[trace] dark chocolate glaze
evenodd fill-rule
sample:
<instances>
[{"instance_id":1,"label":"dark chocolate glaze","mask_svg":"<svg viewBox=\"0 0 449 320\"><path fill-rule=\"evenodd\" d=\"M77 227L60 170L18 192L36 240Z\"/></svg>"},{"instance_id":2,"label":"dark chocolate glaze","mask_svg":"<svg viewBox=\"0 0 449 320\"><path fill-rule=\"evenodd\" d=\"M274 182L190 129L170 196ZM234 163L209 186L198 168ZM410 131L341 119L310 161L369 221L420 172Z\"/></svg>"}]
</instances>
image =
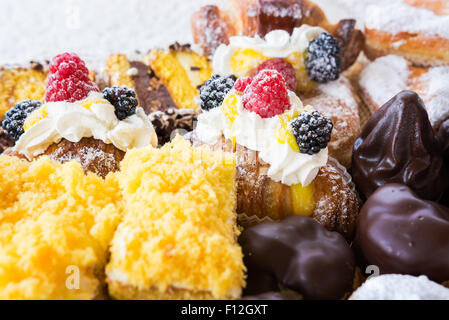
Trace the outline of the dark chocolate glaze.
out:
<instances>
[{"instance_id":1,"label":"dark chocolate glaze","mask_svg":"<svg viewBox=\"0 0 449 320\"><path fill-rule=\"evenodd\" d=\"M280 292L270 291L271 292L267 292L257 295L244 296L241 300L287 300Z\"/></svg>"},{"instance_id":2,"label":"dark chocolate glaze","mask_svg":"<svg viewBox=\"0 0 449 320\"><path fill-rule=\"evenodd\" d=\"M257 295L272 291L279 291L279 285L286 288L297 292L307 299L338 299L351 290L355 268L355 260L353 252L343 237L338 233L328 231L317 222L309 217L299 216L290 216L278 222L265 222L249 228L243 231L239 239L244 255L244 262L248 270L247 287L244 292L245 295Z\"/></svg>"},{"instance_id":3,"label":"dark chocolate glaze","mask_svg":"<svg viewBox=\"0 0 449 320\"><path fill-rule=\"evenodd\" d=\"M165 111L170 108L177 108L177 107L166 87L161 82L154 74L147 65L139 61L130 61L131 68L136 68L138 72L133 78L136 92L140 106L144 109L147 114L157 111Z\"/></svg>"},{"instance_id":4,"label":"dark chocolate glaze","mask_svg":"<svg viewBox=\"0 0 449 320\"><path fill-rule=\"evenodd\" d=\"M367 263L378 266L382 274L392 273L418 275L426 275L431 279L438 282L449 280L449 208L430 201L420 199L411 189L402 184L387 184L379 189L370 197L362 208L358 222L355 243L362 253Z\"/></svg>"},{"instance_id":5,"label":"dark chocolate glaze","mask_svg":"<svg viewBox=\"0 0 449 320\"><path fill-rule=\"evenodd\" d=\"M444 160L445 166L447 171L449 171L449 119L444 122L440 126L438 134L439 140L441 144L444 151ZM442 198L441 199L441 203L447 206L449 206L449 185L448 185L444 194Z\"/></svg>"},{"instance_id":6,"label":"dark chocolate glaze","mask_svg":"<svg viewBox=\"0 0 449 320\"><path fill-rule=\"evenodd\" d=\"M388 183L403 183L410 187L423 198L431 200L438 200L442 195L447 185L448 180L443 162L443 152L430 123L423 102L416 93L409 91L402 91L382 106L367 122L360 136L354 143L352 166L352 174L357 187L367 198L379 187Z\"/></svg>"},{"instance_id":7,"label":"dark chocolate glaze","mask_svg":"<svg viewBox=\"0 0 449 320\"><path fill-rule=\"evenodd\" d=\"M449 119L444 122L441 125L439 129L438 136L439 140L444 151L445 163L446 167L449 167Z\"/></svg>"}]
</instances>

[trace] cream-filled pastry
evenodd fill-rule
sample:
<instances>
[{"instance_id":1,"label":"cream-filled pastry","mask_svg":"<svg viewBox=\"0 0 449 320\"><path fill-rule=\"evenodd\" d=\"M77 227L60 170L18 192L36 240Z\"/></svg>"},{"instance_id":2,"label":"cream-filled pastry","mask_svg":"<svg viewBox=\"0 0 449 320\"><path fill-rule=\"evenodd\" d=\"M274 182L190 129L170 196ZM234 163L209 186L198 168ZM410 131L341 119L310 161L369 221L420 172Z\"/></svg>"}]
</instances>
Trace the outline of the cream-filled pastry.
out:
<instances>
[{"instance_id":1,"label":"cream-filled pastry","mask_svg":"<svg viewBox=\"0 0 449 320\"><path fill-rule=\"evenodd\" d=\"M352 236L358 205L349 177L344 169L336 160L329 158L327 146L330 139L333 126L332 121L316 111L310 106L304 106L296 94L288 89L286 82L279 72L272 70L264 70L253 78L242 78L213 76L201 89L201 94L203 113L199 115L196 129L190 134L190 138L194 143L211 145L216 149L236 152L237 162L238 212L241 218L276 219L293 214L311 216L331 230L337 230L349 238Z\"/></svg>"}]
</instances>

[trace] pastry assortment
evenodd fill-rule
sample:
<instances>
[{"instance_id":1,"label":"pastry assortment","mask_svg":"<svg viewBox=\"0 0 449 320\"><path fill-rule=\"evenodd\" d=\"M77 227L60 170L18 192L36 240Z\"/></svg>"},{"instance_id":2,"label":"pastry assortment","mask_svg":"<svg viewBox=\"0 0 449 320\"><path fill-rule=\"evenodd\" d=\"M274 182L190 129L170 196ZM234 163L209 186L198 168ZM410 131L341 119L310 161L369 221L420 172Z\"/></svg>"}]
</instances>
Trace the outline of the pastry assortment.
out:
<instances>
[{"instance_id":1,"label":"pastry assortment","mask_svg":"<svg viewBox=\"0 0 449 320\"><path fill-rule=\"evenodd\" d=\"M356 29L356 20L348 19L332 24L325 15L326 10L307 0L229 0L224 7L206 5L192 15L191 24L194 45L176 43L167 48L149 48L148 52L131 55L112 53L102 67L89 69L76 53L62 53L47 62L0 68L0 226L0 299L243 299L247 300L328 299L449 299L449 65L447 56L449 9L435 1L398 0L368 4L362 30ZM80 277L67 279L74 269ZM373 276L367 270L378 270Z\"/></svg>"}]
</instances>

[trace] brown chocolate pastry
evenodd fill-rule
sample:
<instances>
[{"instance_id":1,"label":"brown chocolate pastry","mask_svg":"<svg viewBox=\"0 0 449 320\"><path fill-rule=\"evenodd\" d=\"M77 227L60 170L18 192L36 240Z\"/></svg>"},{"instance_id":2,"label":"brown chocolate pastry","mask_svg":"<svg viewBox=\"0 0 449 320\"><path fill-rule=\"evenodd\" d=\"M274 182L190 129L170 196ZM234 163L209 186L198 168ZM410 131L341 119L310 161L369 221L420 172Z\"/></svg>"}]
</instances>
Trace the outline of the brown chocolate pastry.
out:
<instances>
[{"instance_id":1,"label":"brown chocolate pastry","mask_svg":"<svg viewBox=\"0 0 449 320\"><path fill-rule=\"evenodd\" d=\"M279 291L279 286L295 291L307 299L338 299L351 290L355 271L355 258L349 245L340 234L328 231L317 222L310 218L302 216L290 216L278 222L265 222L244 230L238 239L244 254L244 262L248 270L247 287L244 291L245 295L257 295L272 291Z\"/></svg>"},{"instance_id":2,"label":"brown chocolate pastry","mask_svg":"<svg viewBox=\"0 0 449 320\"><path fill-rule=\"evenodd\" d=\"M14 140L7 135L4 129L0 127L0 154L4 152L6 149L14 146Z\"/></svg>"},{"instance_id":3,"label":"brown chocolate pastry","mask_svg":"<svg viewBox=\"0 0 449 320\"><path fill-rule=\"evenodd\" d=\"M240 300L287 300L280 292L272 291L264 293L258 295L246 296L245 296Z\"/></svg>"},{"instance_id":4,"label":"brown chocolate pastry","mask_svg":"<svg viewBox=\"0 0 449 320\"><path fill-rule=\"evenodd\" d=\"M401 184L388 184L378 189L367 201L361 211L358 222L355 242L366 260L370 264L378 266L382 274L392 273L417 275L426 275L431 279L438 282L449 280L449 208L430 201L420 199L410 188Z\"/></svg>"},{"instance_id":5,"label":"brown chocolate pastry","mask_svg":"<svg viewBox=\"0 0 449 320\"><path fill-rule=\"evenodd\" d=\"M440 142L444 151L444 160L445 166L447 171L449 171L449 120L446 120L446 121L442 123L439 129L438 135L439 139ZM440 202L449 207L449 185L448 185L445 193L441 199L442 201Z\"/></svg>"},{"instance_id":6,"label":"brown chocolate pastry","mask_svg":"<svg viewBox=\"0 0 449 320\"><path fill-rule=\"evenodd\" d=\"M445 158L446 167L449 167L449 119L448 119L440 125L439 131L438 133L438 137L443 149Z\"/></svg>"},{"instance_id":7,"label":"brown chocolate pastry","mask_svg":"<svg viewBox=\"0 0 449 320\"><path fill-rule=\"evenodd\" d=\"M131 77L133 78L135 89L140 105L144 110L148 114L157 110L164 111L168 110L170 108L176 108L176 105L167 89L155 75L153 71L145 64L139 61L130 61L131 68L135 68L137 70L137 74Z\"/></svg>"},{"instance_id":8,"label":"brown chocolate pastry","mask_svg":"<svg viewBox=\"0 0 449 320\"><path fill-rule=\"evenodd\" d=\"M155 130L158 137L158 144L161 146L170 141L176 134L176 132L183 133L182 130L185 133L193 130L197 117L201 111L200 109L196 110L192 109L184 109L170 108L165 111L166 112L160 111L153 112L148 116L153 125Z\"/></svg>"},{"instance_id":9,"label":"brown chocolate pastry","mask_svg":"<svg viewBox=\"0 0 449 320\"><path fill-rule=\"evenodd\" d=\"M354 143L352 166L352 175L359 190L368 198L378 187L390 183L402 183L407 185L423 198L431 200L439 200L447 185L446 169L443 164L443 151L430 123L422 100L416 93L409 91L402 91L382 106L367 122L359 138Z\"/></svg>"}]
</instances>

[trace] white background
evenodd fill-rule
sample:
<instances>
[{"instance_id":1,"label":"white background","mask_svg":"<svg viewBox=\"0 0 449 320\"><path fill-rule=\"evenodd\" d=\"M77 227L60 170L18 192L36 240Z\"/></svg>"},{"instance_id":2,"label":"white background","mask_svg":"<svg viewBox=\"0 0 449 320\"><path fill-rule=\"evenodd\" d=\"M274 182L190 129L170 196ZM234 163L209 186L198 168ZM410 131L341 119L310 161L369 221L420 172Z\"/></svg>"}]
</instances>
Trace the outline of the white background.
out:
<instances>
[{"instance_id":1,"label":"white background","mask_svg":"<svg viewBox=\"0 0 449 320\"><path fill-rule=\"evenodd\" d=\"M145 51L156 46L164 47L176 41L183 43L191 42L190 19L191 13L206 4L224 4L227 0L0 0L0 64L24 63L33 59L42 59L49 58L63 51L71 51L76 52L91 64L102 63L109 54L117 52L130 53L136 50ZM334 16L350 16L349 6L341 5L357 1L368 1L366 0L314 0L323 5L329 15ZM336 1L341 4L336 6Z\"/></svg>"}]
</instances>

